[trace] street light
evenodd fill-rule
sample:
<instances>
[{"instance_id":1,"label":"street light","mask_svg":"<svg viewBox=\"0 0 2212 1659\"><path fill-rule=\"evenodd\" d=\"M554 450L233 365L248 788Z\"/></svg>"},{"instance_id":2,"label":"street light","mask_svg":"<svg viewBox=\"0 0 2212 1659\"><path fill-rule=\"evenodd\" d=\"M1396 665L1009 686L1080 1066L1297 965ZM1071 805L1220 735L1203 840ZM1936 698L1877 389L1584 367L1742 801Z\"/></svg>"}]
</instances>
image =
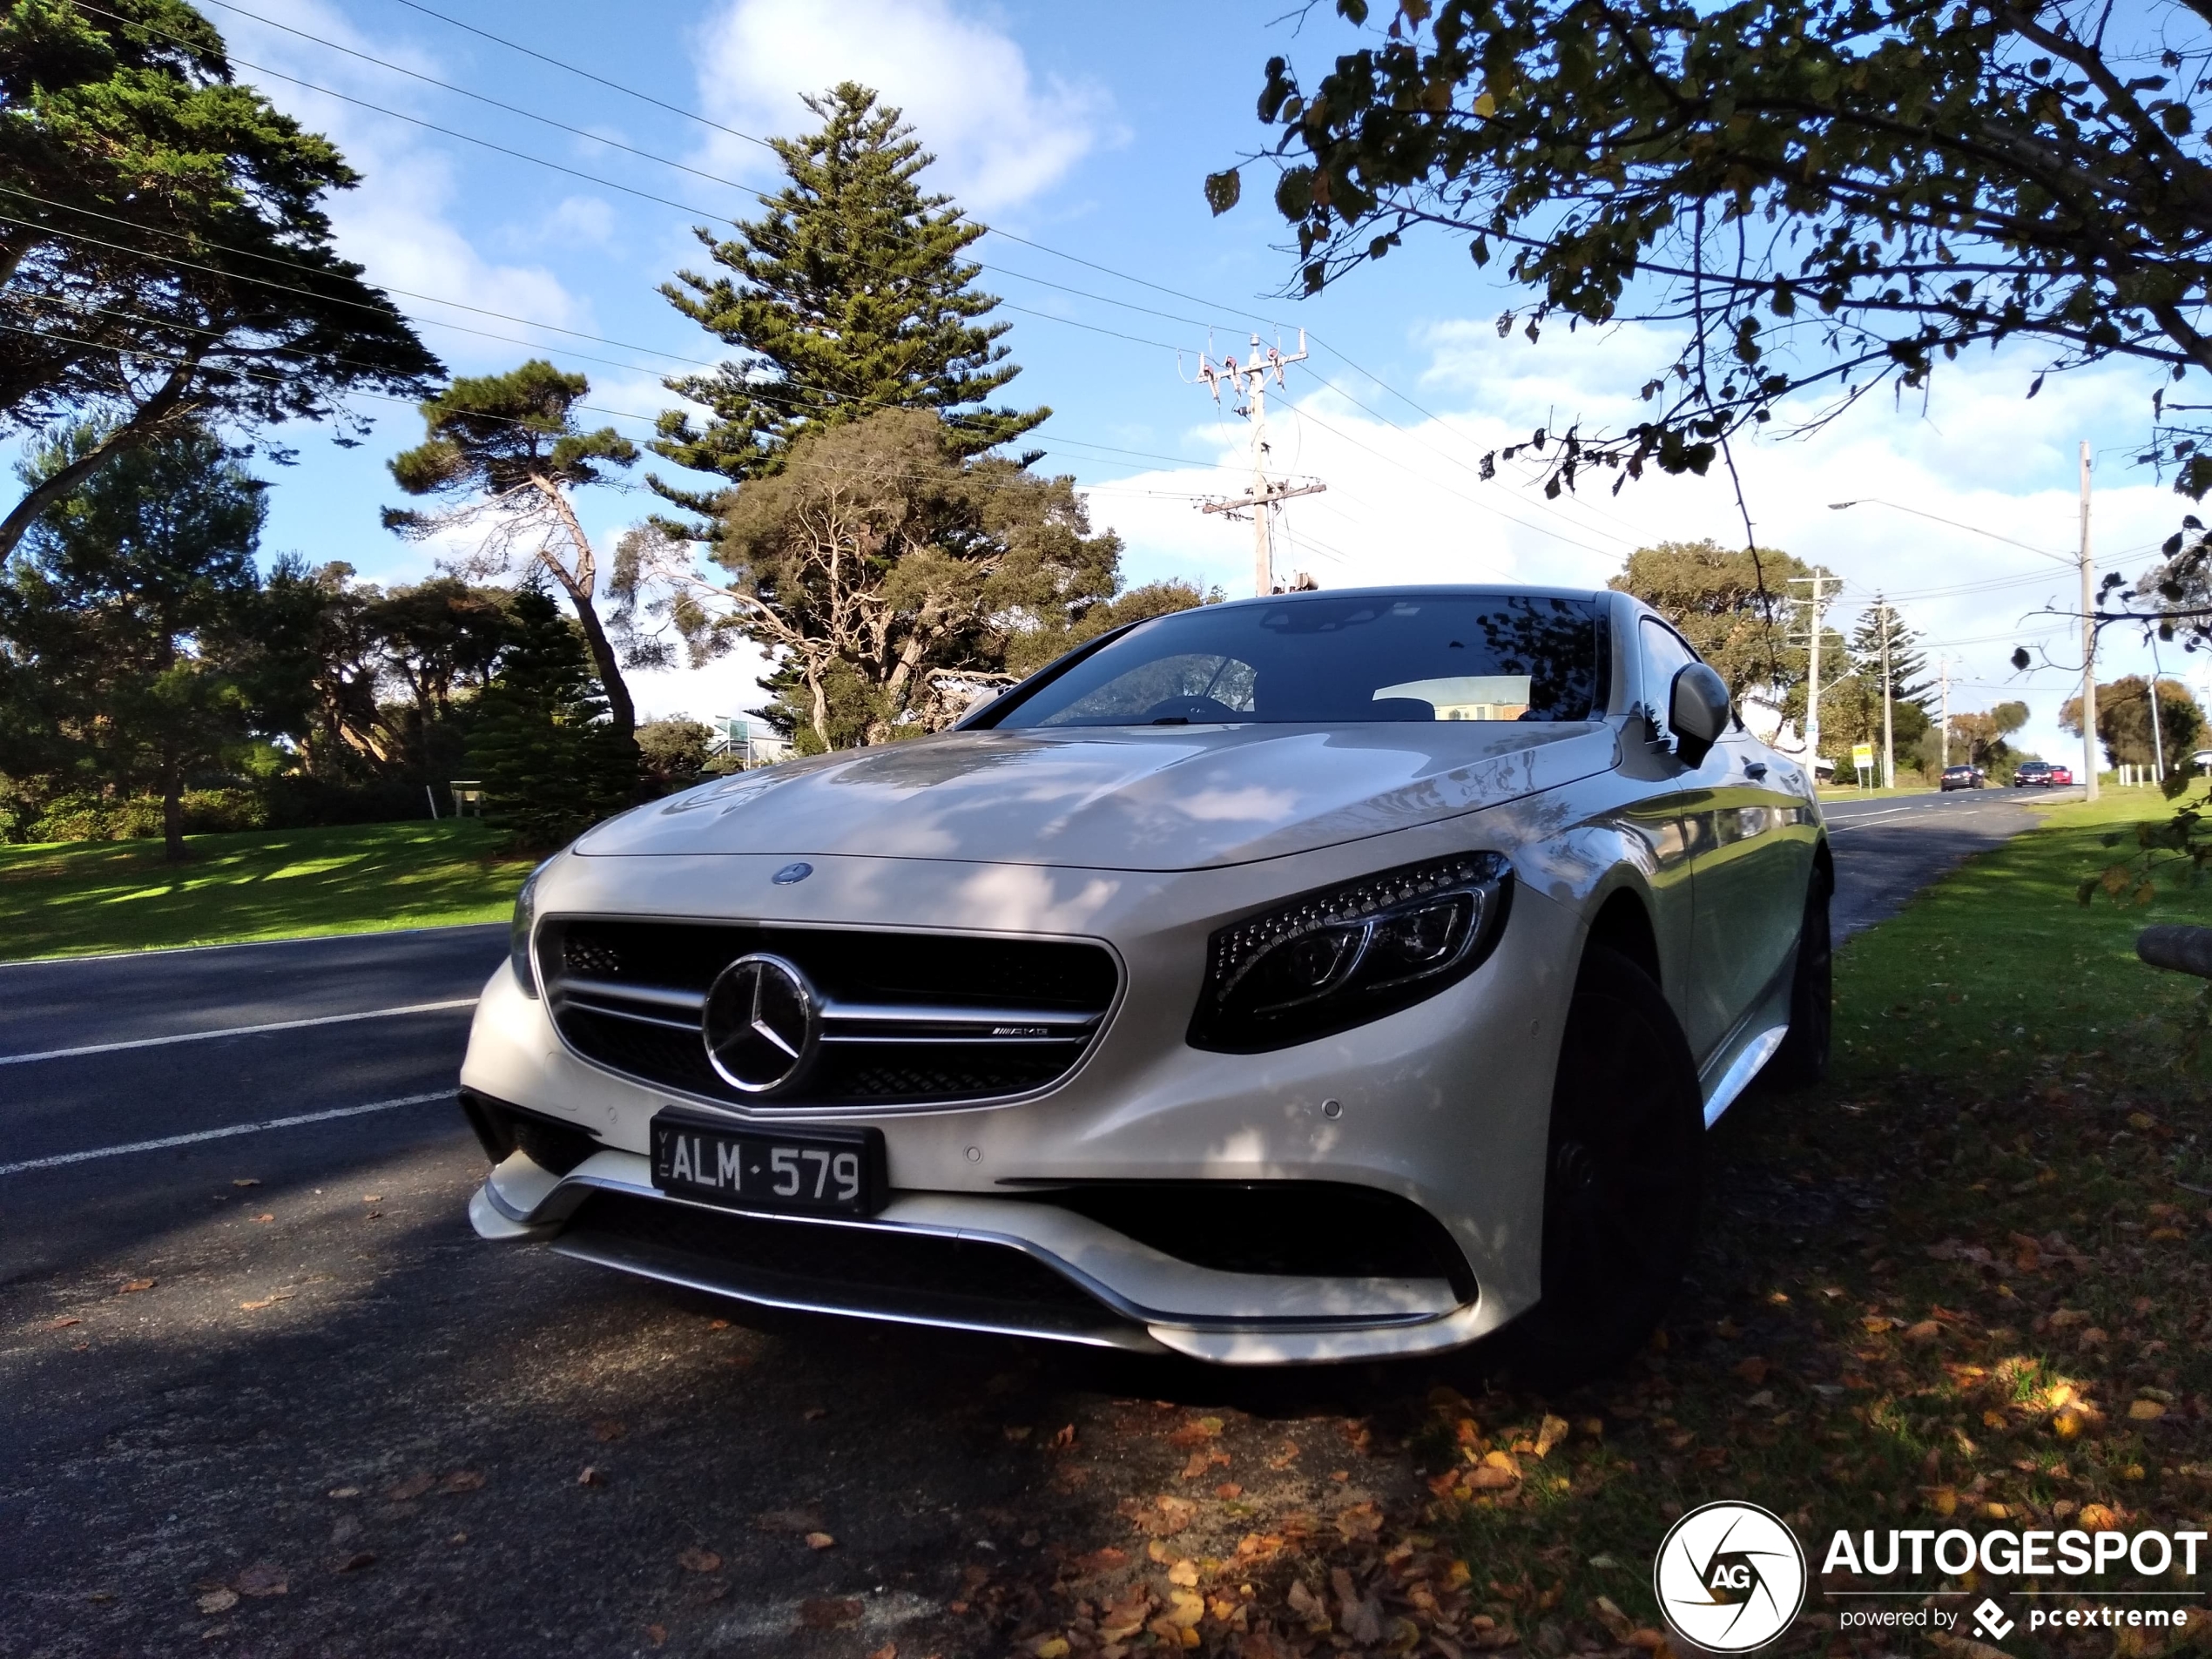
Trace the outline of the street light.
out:
<instances>
[{"instance_id":1,"label":"street light","mask_svg":"<svg viewBox=\"0 0 2212 1659\"><path fill-rule=\"evenodd\" d=\"M2050 551L1981 528L1881 498L1865 497L1829 503L1830 509L1840 511L1861 504L1879 505L2020 548L2063 564L2071 565L2076 562L2072 556L2058 555Z\"/></svg>"}]
</instances>

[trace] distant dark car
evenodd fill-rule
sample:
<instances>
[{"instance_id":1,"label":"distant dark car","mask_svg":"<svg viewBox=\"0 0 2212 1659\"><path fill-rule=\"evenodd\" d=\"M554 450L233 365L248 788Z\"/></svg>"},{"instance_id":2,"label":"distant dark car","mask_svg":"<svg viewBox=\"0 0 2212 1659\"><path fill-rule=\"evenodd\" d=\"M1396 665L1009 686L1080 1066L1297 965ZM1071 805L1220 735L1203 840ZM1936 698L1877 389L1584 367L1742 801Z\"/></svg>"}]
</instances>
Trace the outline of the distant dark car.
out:
<instances>
[{"instance_id":1,"label":"distant dark car","mask_svg":"<svg viewBox=\"0 0 2212 1659\"><path fill-rule=\"evenodd\" d=\"M1955 789L1978 789L1986 786L1986 775L1982 768L1969 765L1959 765L1946 768L1942 774L1939 786L1940 790L1946 792Z\"/></svg>"},{"instance_id":2,"label":"distant dark car","mask_svg":"<svg viewBox=\"0 0 2212 1659\"><path fill-rule=\"evenodd\" d=\"M2022 762L2013 774L2014 787L2052 787L2061 782L2071 783L2071 775L2063 768L2039 759Z\"/></svg>"}]
</instances>

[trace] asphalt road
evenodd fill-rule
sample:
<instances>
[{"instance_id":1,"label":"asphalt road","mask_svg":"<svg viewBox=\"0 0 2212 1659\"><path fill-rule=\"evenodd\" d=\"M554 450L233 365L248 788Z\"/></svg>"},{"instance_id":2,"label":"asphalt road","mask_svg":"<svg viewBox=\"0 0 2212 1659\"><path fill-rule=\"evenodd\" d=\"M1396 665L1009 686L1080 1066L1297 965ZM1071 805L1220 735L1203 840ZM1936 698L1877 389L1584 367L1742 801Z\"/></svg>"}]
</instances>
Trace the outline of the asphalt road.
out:
<instances>
[{"instance_id":1,"label":"asphalt road","mask_svg":"<svg viewBox=\"0 0 2212 1659\"><path fill-rule=\"evenodd\" d=\"M1325 1440L1357 1378L1255 1379L1000 1341L801 1321L733 1323L729 1307L522 1247L481 1244L463 1213L483 1160L449 1099L472 997L503 955L503 929L476 927L0 968L0 1654L851 1654L988 1651L962 1600L1065 1537L1125 1536L1113 1505L1157 1474L1093 1427L1140 1398L1231 1402L1296 1440ZM2033 821L2008 795L1994 791L1832 806L1838 935L1871 925L1956 860ZM1337 1451L1264 1478L1313 1484L1312 1501L1406 1501L1404 1462ZM1049 1462L1041 1449L1062 1422L1103 1448L1088 1462Z\"/></svg>"}]
</instances>

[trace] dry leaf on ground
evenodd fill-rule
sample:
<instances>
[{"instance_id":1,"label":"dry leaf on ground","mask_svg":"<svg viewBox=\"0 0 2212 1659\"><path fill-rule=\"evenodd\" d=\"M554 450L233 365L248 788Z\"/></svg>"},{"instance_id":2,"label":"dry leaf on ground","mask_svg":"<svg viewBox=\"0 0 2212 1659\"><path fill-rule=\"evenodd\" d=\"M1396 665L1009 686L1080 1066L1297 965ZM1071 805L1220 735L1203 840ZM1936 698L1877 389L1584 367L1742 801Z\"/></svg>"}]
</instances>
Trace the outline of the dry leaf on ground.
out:
<instances>
[{"instance_id":1,"label":"dry leaf on ground","mask_svg":"<svg viewBox=\"0 0 2212 1659\"><path fill-rule=\"evenodd\" d=\"M858 1622L865 1611L864 1604L860 1599L815 1597L802 1601L799 1611L799 1623L802 1628L819 1629L834 1629Z\"/></svg>"},{"instance_id":2,"label":"dry leaf on ground","mask_svg":"<svg viewBox=\"0 0 2212 1659\"><path fill-rule=\"evenodd\" d=\"M226 1612L237 1606L240 1598L238 1592L226 1587L209 1591L198 1597L196 1606L201 1614L212 1616Z\"/></svg>"},{"instance_id":3,"label":"dry leaf on ground","mask_svg":"<svg viewBox=\"0 0 2212 1659\"><path fill-rule=\"evenodd\" d=\"M147 1291L156 1288L158 1281L152 1278L130 1279L119 1285L118 1295Z\"/></svg>"},{"instance_id":4,"label":"dry leaf on ground","mask_svg":"<svg viewBox=\"0 0 2212 1659\"><path fill-rule=\"evenodd\" d=\"M701 1574L709 1574L718 1570L722 1565L722 1558L714 1551L697 1547L690 1547L678 1553L676 1558L678 1566L687 1571Z\"/></svg>"},{"instance_id":5,"label":"dry leaf on ground","mask_svg":"<svg viewBox=\"0 0 2212 1659\"><path fill-rule=\"evenodd\" d=\"M424 1495L438 1482L435 1474L419 1474L401 1480L387 1488L384 1494L388 1500L396 1502L411 1501Z\"/></svg>"},{"instance_id":6,"label":"dry leaf on ground","mask_svg":"<svg viewBox=\"0 0 2212 1659\"><path fill-rule=\"evenodd\" d=\"M288 1572L282 1567L270 1562L253 1563L239 1571L231 1585L241 1595L251 1597L266 1597L288 1594Z\"/></svg>"},{"instance_id":7,"label":"dry leaf on ground","mask_svg":"<svg viewBox=\"0 0 2212 1659\"><path fill-rule=\"evenodd\" d=\"M817 1551L826 1550L834 1547L837 1540L826 1531L815 1530L807 1532L805 1535L805 1541L809 1548Z\"/></svg>"},{"instance_id":8,"label":"dry leaf on ground","mask_svg":"<svg viewBox=\"0 0 2212 1659\"><path fill-rule=\"evenodd\" d=\"M442 1483L442 1490L450 1493L480 1490L484 1485L486 1477L482 1474L474 1471L456 1471L446 1476Z\"/></svg>"}]
</instances>

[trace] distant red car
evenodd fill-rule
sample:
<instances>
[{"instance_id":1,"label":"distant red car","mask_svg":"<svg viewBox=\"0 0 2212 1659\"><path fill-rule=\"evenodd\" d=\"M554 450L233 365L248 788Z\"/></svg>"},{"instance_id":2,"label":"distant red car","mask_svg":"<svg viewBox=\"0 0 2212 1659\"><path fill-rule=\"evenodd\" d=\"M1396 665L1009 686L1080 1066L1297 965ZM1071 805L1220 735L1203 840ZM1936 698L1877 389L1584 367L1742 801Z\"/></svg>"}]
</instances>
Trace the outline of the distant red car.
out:
<instances>
[{"instance_id":1,"label":"distant red car","mask_svg":"<svg viewBox=\"0 0 2212 1659\"><path fill-rule=\"evenodd\" d=\"M2053 764L2047 779L2049 786L2061 786L2072 785L2074 780L2069 768L2062 765Z\"/></svg>"}]
</instances>

